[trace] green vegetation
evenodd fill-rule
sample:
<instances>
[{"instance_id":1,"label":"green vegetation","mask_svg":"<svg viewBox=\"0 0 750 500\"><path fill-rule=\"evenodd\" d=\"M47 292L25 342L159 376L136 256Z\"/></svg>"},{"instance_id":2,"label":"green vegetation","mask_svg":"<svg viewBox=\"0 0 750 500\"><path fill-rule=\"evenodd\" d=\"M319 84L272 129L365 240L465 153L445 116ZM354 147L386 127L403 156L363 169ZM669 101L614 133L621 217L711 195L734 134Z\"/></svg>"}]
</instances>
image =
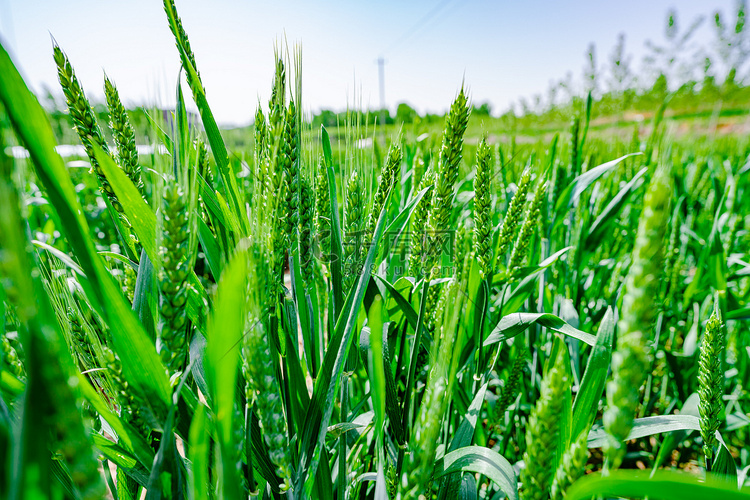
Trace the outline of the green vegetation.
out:
<instances>
[{"instance_id":1,"label":"green vegetation","mask_svg":"<svg viewBox=\"0 0 750 500\"><path fill-rule=\"evenodd\" d=\"M92 171L65 164L54 148L60 131L27 87L5 49L0 47L0 474L0 498L99 498L420 499L749 498L750 376L750 143L744 135L671 134L669 108L682 90L653 102L646 136L596 135L594 120L607 98L594 92L548 112L564 115L565 130L552 136L492 138L498 130L484 130L464 88L460 88L439 131L425 132L409 109L399 108L412 125L385 129L386 146L375 140L367 112L349 112L335 131L303 119L299 51L276 59L271 98L240 142L218 128L173 0L164 0L166 16L182 65L173 114L149 113L148 133L165 151L140 155L135 145L143 131L122 104L114 83L105 79L108 113L103 118L89 103L62 48L52 48L69 114ZM537 114L518 119L557 127L554 117ZM7 144L26 148L29 158L11 158ZM200 115L187 114L183 82Z\"/></svg>"}]
</instances>

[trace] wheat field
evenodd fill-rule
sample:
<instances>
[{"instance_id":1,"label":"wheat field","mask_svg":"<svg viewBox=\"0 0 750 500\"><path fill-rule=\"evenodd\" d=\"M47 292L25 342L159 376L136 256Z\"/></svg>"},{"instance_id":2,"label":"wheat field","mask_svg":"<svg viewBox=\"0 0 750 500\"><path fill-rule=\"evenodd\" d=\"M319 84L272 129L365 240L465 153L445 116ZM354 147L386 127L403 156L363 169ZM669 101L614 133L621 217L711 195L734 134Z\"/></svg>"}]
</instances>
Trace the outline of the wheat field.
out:
<instances>
[{"instance_id":1,"label":"wheat field","mask_svg":"<svg viewBox=\"0 0 750 500\"><path fill-rule=\"evenodd\" d=\"M374 130L355 112L335 131L313 126L303 107L300 51L276 52L270 100L256 109L250 152L230 151L209 107L210 98L173 0L163 1L182 69L173 114L151 117L155 153L139 155L137 134L113 80L103 80L109 122L98 119L63 48L55 45L51 56L88 169L70 168L59 155L48 117L4 48L0 49L0 378L0 498L131 499L439 499L750 498L746 477L750 468L750 305L750 142L743 136L674 137L660 107L646 132L629 139L589 135L593 101L590 93L563 133L529 144L466 136L473 110L468 87L458 87L439 136L417 136L405 128ZM10 156L6 146L23 146L28 158ZM186 102L196 104L198 116L187 112Z\"/></svg>"}]
</instances>

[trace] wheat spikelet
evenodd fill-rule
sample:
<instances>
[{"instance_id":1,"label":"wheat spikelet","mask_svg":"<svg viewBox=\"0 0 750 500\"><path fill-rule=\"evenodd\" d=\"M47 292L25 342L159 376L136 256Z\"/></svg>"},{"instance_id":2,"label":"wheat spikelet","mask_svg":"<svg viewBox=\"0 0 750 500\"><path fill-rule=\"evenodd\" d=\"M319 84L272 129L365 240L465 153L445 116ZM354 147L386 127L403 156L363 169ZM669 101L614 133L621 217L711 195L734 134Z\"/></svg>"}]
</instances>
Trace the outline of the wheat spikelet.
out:
<instances>
[{"instance_id":1,"label":"wheat spikelet","mask_svg":"<svg viewBox=\"0 0 750 500\"><path fill-rule=\"evenodd\" d=\"M78 135L90 161L92 168L96 175L101 189L117 213L126 233L121 236L129 239L137 250L139 243L130 223L125 215L124 210L103 171L95 155L94 145L102 149L105 153L109 153L109 149L104 139L90 104L76 76L73 68L68 58L62 51L59 46L54 45L53 54L57 67L59 81L65 95L68 109Z\"/></svg>"},{"instance_id":2,"label":"wheat spikelet","mask_svg":"<svg viewBox=\"0 0 750 500\"><path fill-rule=\"evenodd\" d=\"M106 152L110 151L104 139L101 130L97 122L92 108L76 76L73 68L68 58L62 51L59 46L55 45L53 51L53 55L57 65L58 77L66 99L69 112L75 128L90 160L92 167L99 179L102 190L110 199L117 210L121 213L122 209L116 199L116 196L105 176L94 154L93 144L97 145Z\"/></svg>"},{"instance_id":3,"label":"wheat spikelet","mask_svg":"<svg viewBox=\"0 0 750 500\"><path fill-rule=\"evenodd\" d=\"M280 388L275 375L274 363L263 321L257 317L249 319L250 325L244 337L243 352L243 372L246 382L246 397L249 405L254 403L257 407L260 418L260 423L271 462L277 467L276 472L285 484L284 489L289 487L291 475L291 460Z\"/></svg>"},{"instance_id":4,"label":"wheat spikelet","mask_svg":"<svg viewBox=\"0 0 750 500\"><path fill-rule=\"evenodd\" d=\"M269 155L269 131L265 116L259 102L259 104L256 110L254 125L254 147L256 163L261 164Z\"/></svg>"},{"instance_id":5,"label":"wheat spikelet","mask_svg":"<svg viewBox=\"0 0 750 500\"><path fill-rule=\"evenodd\" d=\"M308 286L312 286L312 281L314 268L313 253L313 194L309 183L304 176L301 176L300 188L299 225L298 245L300 264L300 270L303 280Z\"/></svg>"},{"instance_id":6,"label":"wheat spikelet","mask_svg":"<svg viewBox=\"0 0 750 500\"><path fill-rule=\"evenodd\" d=\"M526 168L524 171L518 184L516 192L511 200L505 217L503 220L495 253L495 259L501 259L506 253L516 236L526 202L526 198L530 187L531 175L530 169Z\"/></svg>"},{"instance_id":7,"label":"wheat spikelet","mask_svg":"<svg viewBox=\"0 0 750 500\"><path fill-rule=\"evenodd\" d=\"M180 186L170 174L164 182L162 197L162 214L163 232L159 249L160 265L157 277L159 284L159 310L161 318L159 336L159 352L170 373L180 372L183 368L187 357L186 307L188 291L187 277L190 271L188 258L189 236L186 195Z\"/></svg>"},{"instance_id":8,"label":"wheat spikelet","mask_svg":"<svg viewBox=\"0 0 750 500\"><path fill-rule=\"evenodd\" d=\"M540 224L541 208L546 190L546 182L540 181L536 189L533 200L528 210L517 241L512 251L508 267L509 271L513 271L522 265L528 251L533 236Z\"/></svg>"},{"instance_id":9,"label":"wheat spikelet","mask_svg":"<svg viewBox=\"0 0 750 500\"><path fill-rule=\"evenodd\" d=\"M168 17L174 17L175 24L170 23L170 29L175 38L176 43L183 67L192 66L198 78L198 82L201 83L200 75L196 63L194 54L192 50L186 33L184 29L180 18L177 13L174 0L164 0L164 7Z\"/></svg>"},{"instance_id":10,"label":"wheat spikelet","mask_svg":"<svg viewBox=\"0 0 750 500\"><path fill-rule=\"evenodd\" d=\"M494 413L494 418L495 426L497 426L508 408L518 395L518 387L522 377L524 369L527 364L527 349L521 342L517 342L517 347L516 356L513 362L510 373L502 389L501 395L495 405Z\"/></svg>"},{"instance_id":11,"label":"wheat spikelet","mask_svg":"<svg viewBox=\"0 0 750 500\"><path fill-rule=\"evenodd\" d=\"M331 214L330 197L327 174L324 160L322 156L319 159L317 173L315 181L315 229L320 243L320 247L322 262L325 266L329 265L329 256L331 252L330 236L331 228Z\"/></svg>"},{"instance_id":12,"label":"wheat spikelet","mask_svg":"<svg viewBox=\"0 0 750 500\"><path fill-rule=\"evenodd\" d=\"M492 150L483 137L477 149L476 158L476 175L474 181L474 254L479 263L480 275L484 278L491 276L493 263L492 252L492 230L491 207L492 182L493 173Z\"/></svg>"},{"instance_id":13,"label":"wheat spikelet","mask_svg":"<svg viewBox=\"0 0 750 500\"><path fill-rule=\"evenodd\" d=\"M612 356L612 368L613 378L607 385L607 408L602 419L609 437L606 448L609 469L618 469L625 452L624 442L631 430L639 397L639 389L649 368L650 355L648 345L656 311L652 304L653 298L659 295L659 276L662 270L663 244L668 217L671 192L668 173L665 168L658 168L650 184L644 200L644 207L639 222L630 271L627 277L619 322L617 347Z\"/></svg>"},{"instance_id":14,"label":"wheat spikelet","mask_svg":"<svg viewBox=\"0 0 750 500\"><path fill-rule=\"evenodd\" d=\"M435 187L427 222L429 233L429 249L426 259L425 269L430 271L433 278L439 276L439 269L433 267L439 258L438 253L441 242L449 228L449 222L452 211L454 185L457 179L460 163L462 158L463 138L468 123L469 113L469 106L462 87L460 92L452 104L446 122L438 165L436 170Z\"/></svg>"},{"instance_id":15,"label":"wheat spikelet","mask_svg":"<svg viewBox=\"0 0 750 500\"><path fill-rule=\"evenodd\" d=\"M77 310L76 310L69 306L67 313L67 317L72 338L76 343L77 349L82 363L86 370L95 367L94 354L86 332L84 328L83 320Z\"/></svg>"},{"instance_id":16,"label":"wheat spikelet","mask_svg":"<svg viewBox=\"0 0 750 500\"><path fill-rule=\"evenodd\" d=\"M431 200L432 198L431 193L424 196L416 206L412 217L410 246L411 246L408 266L410 275L420 279L424 271L423 264L424 253L426 246L426 233L425 229L429 212L431 207ZM434 184L434 175L431 168L422 178L418 187L418 192Z\"/></svg>"},{"instance_id":17,"label":"wheat spikelet","mask_svg":"<svg viewBox=\"0 0 750 500\"><path fill-rule=\"evenodd\" d=\"M564 356L559 352L556 360L543 379L538 400L528 420L526 431L526 451L524 455L524 462L525 466L520 475L522 486L520 498L524 500L548 500L551 487L555 472L548 466L554 459L559 431L559 416L562 410L563 398L564 393L569 390L570 384L565 371Z\"/></svg>"},{"instance_id":18,"label":"wheat spikelet","mask_svg":"<svg viewBox=\"0 0 750 500\"><path fill-rule=\"evenodd\" d=\"M588 459L588 448L587 443L588 433L584 431L571 445L566 451L561 459L554 478L551 489L551 495L552 500L561 500L565 498L567 489L585 473L585 466Z\"/></svg>"},{"instance_id":19,"label":"wheat spikelet","mask_svg":"<svg viewBox=\"0 0 750 500\"><path fill-rule=\"evenodd\" d=\"M379 180L379 183L373 198L372 206L367 219L364 237L364 241L367 245L372 239L378 219L383 208L389 191L395 183L398 175L399 169L403 155L401 149L398 145L392 144L389 150L385 165Z\"/></svg>"},{"instance_id":20,"label":"wheat spikelet","mask_svg":"<svg viewBox=\"0 0 750 500\"><path fill-rule=\"evenodd\" d=\"M344 273L343 277L344 290L349 290L360 271L364 240L363 239L364 213L364 195L362 189L362 185L356 170L353 170L348 181L344 214Z\"/></svg>"},{"instance_id":21,"label":"wheat spikelet","mask_svg":"<svg viewBox=\"0 0 750 500\"><path fill-rule=\"evenodd\" d=\"M286 71L282 59L276 57L276 66L271 96L269 102L269 119L268 121L269 135L272 142L271 147L272 151L278 143L283 131L284 111L286 107Z\"/></svg>"},{"instance_id":22,"label":"wheat spikelet","mask_svg":"<svg viewBox=\"0 0 750 500\"><path fill-rule=\"evenodd\" d=\"M717 441L715 434L721 423L719 416L723 407L722 398L724 390L724 372L722 368L722 352L725 346L723 327L717 308L708 320L700 350L699 361L699 407L701 434L704 443L703 448L706 459L707 468L710 469L711 461L713 457L713 451Z\"/></svg>"},{"instance_id":23,"label":"wheat spikelet","mask_svg":"<svg viewBox=\"0 0 750 500\"><path fill-rule=\"evenodd\" d=\"M134 130L129 120L125 109L121 102L118 91L114 84L105 76L105 93L110 116L110 124L117 148L117 154L116 156L118 165L138 189L142 194L144 187L141 175L141 168L138 162L138 155L136 147L135 134Z\"/></svg>"},{"instance_id":24,"label":"wheat spikelet","mask_svg":"<svg viewBox=\"0 0 750 500\"><path fill-rule=\"evenodd\" d=\"M573 176L577 175L580 161L579 152L580 117L574 116L571 122L571 133L570 156L570 171Z\"/></svg>"},{"instance_id":25,"label":"wheat spikelet","mask_svg":"<svg viewBox=\"0 0 750 500\"><path fill-rule=\"evenodd\" d=\"M296 108L293 100L290 100L286 115L283 138L283 149L280 153L287 185L285 192L285 207L288 215L284 219L287 238L292 241L294 229L298 226L299 214L300 184L300 176L298 158L298 149L299 143L298 139L297 118Z\"/></svg>"},{"instance_id":26,"label":"wheat spikelet","mask_svg":"<svg viewBox=\"0 0 750 500\"><path fill-rule=\"evenodd\" d=\"M25 369L16 351L10 343L6 335L0 335L0 366L5 367L15 376L20 379L25 379Z\"/></svg>"}]
</instances>

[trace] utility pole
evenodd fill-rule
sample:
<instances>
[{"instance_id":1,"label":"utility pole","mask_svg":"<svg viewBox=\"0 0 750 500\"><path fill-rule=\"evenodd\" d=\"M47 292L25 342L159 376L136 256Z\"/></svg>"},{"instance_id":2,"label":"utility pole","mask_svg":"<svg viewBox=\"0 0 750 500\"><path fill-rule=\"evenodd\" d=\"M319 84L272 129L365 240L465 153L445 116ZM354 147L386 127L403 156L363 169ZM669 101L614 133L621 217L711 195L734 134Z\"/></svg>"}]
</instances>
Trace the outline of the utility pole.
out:
<instances>
[{"instance_id":1,"label":"utility pole","mask_svg":"<svg viewBox=\"0 0 750 500\"><path fill-rule=\"evenodd\" d=\"M380 107L380 118L382 134L385 140L385 117L386 107L385 100L384 77L384 70L385 60L383 56L380 56L377 61L378 65L379 79Z\"/></svg>"}]
</instances>

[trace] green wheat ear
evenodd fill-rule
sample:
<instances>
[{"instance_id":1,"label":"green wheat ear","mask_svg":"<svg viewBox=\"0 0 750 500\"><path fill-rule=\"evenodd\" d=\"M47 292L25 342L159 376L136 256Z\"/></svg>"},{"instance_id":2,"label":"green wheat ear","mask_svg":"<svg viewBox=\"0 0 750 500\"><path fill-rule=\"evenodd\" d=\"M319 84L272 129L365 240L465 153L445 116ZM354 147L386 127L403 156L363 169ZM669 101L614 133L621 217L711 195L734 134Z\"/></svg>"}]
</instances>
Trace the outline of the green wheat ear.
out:
<instances>
[{"instance_id":1,"label":"green wheat ear","mask_svg":"<svg viewBox=\"0 0 750 500\"><path fill-rule=\"evenodd\" d=\"M362 245L364 244L362 234L364 223L364 197L362 185L356 170L353 170L347 185L344 215L344 266L345 272L343 278L344 290L349 290L360 272L361 260L363 253Z\"/></svg>"},{"instance_id":2,"label":"green wheat ear","mask_svg":"<svg viewBox=\"0 0 750 500\"><path fill-rule=\"evenodd\" d=\"M421 199L415 208L412 218L410 245L409 270L410 275L416 278L421 278L424 272L423 261L424 254L427 246L426 238L427 234L425 230L430 209L432 196L428 194ZM430 167L427 172L422 176L417 192L434 185L434 175L433 171Z\"/></svg>"},{"instance_id":3,"label":"green wheat ear","mask_svg":"<svg viewBox=\"0 0 750 500\"><path fill-rule=\"evenodd\" d=\"M645 196L643 209L639 222L630 271L625 282L625 290L618 325L618 337L616 349L612 356L612 379L607 385L607 408L603 417L603 423L608 435L608 441L605 447L608 461L607 468L613 470L619 468L625 453L624 442L631 431L639 398L639 391L648 370L650 357L649 346L656 310L653 304L654 298L659 296L659 277L663 269L663 246L669 215L669 206L672 193L669 174L666 168L660 167L656 171Z\"/></svg>"},{"instance_id":4,"label":"green wheat ear","mask_svg":"<svg viewBox=\"0 0 750 500\"><path fill-rule=\"evenodd\" d=\"M462 87L458 95L452 104L446 120L445 127L438 165L435 175L435 189L432 196L431 208L428 217L427 224L429 232L429 249L426 257L427 263L424 267L426 272L430 272L434 279L439 273L439 269L434 267L438 260L437 254L441 240L449 229L449 225L453 202L454 186L458 176L463 149L463 139L469 119L469 108L467 98Z\"/></svg>"},{"instance_id":5,"label":"green wheat ear","mask_svg":"<svg viewBox=\"0 0 750 500\"><path fill-rule=\"evenodd\" d=\"M286 113L286 117L284 122L283 145L283 151L281 151L284 173L288 184L288 188L285 193L285 204L287 212L287 217L285 218L287 238L291 241L294 230L298 224L299 216L300 184L300 175L298 159L299 146L297 116L296 107L294 101L290 100Z\"/></svg>"},{"instance_id":6,"label":"green wheat ear","mask_svg":"<svg viewBox=\"0 0 750 500\"><path fill-rule=\"evenodd\" d=\"M25 369L16 351L10 343L6 335L0 335L0 367L7 369L15 376L21 380L25 379Z\"/></svg>"},{"instance_id":7,"label":"green wheat ear","mask_svg":"<svg viewBox=\"0 0 750 500\"><path fill-rule=\"evenodd\" d=\"M531 170L527 167L523 172L516 191L510 202L505 218L503 220L494 257L496 259L502 259L510 247L516 236L526 202L531 180Z\"/></svg>"},{"instance_id":8,"label":"green wheat ear","mask_svg":"<svg viewBox=\"0 0 750 500\"><path fill-rule=\"evenodd\" d=\"M100 128L96 121L94 112L76 76L73 68L69 60L57 44L53 49L53 55L57 66L58 78L65 96L69 112L80 140L83 145L91 164L92 168L96 175L101 189L118 215L126 233L122 236L131 240L138 247L138 241L130 223L125 216L123 208L96 158L94 146L101 148L105 153L109 153L109 149L104 139Z\"/></svg>"},{"instance_id":9,"label":"green wheat ear","mask_svg":"<svg viewBox=\"0 0 750 500\"><path fill-rule=\"evenodd\" d=\"M201 83L200 75L196 64L195 57L190 45L188 38L176 9L174 0L164 0L164 8L167 15L168 19L174 19L174 24L170 22L170 29L174 35L183 66L186 67L190 64L194 70L198 78L198 82Z\"/></svg>"},{"instance_id":10,"label":"green wheat ear","mask_svg":"<svg viewBox=\"0 0 750 500\"><path fill-rule=\"evenodd\" d=\"M257 164L262 164L263 162L269 155L268 149L269 145L269 131L265 116L259 102L259 104L256 111L254 124L255 156Z\"/></svg>"},{"instance_id":11,"label":"green wheat ear","mask_svg":"<svg viewBox=\"0 0 750 500\"><path fill-rule=\"evenodd\" d=\"M564 454L557 469L551 488L551 495L552 500L561 500L565 498L567 489L584 474L586 463L588 459L588 432L582 432L578 439L575 440Z\"/></svg>"},{"instance_id":12,"label":"green wheat ear","mask_svg":"<svg viewBox=\"0 0 750 500\"><path fill-rule=\"evenodd\" d=\"M277 57L276 60L276 66L271 96L269 102L269 118L268 122L269 132L272 141L271 148L273 150L282 134L286 102L286 70L282 59Z\"/></svg>"},{"instance_id":13,"label":"green wheat ear","mask_svg":"<svg viewBox=\"0 0 750 500\"><path fill-rule=\"evenodd\" d=\"M164 182L162 200L163 235L159 249L160 263L158 278L160 292L159 299L159 310L161 319L159 352L171 375L184 369L187 356L186 306L188 293L187 278L190 272L189 251L189 238L187 198L178 182L170 175Z\"/></svg>"},{"instance_id":14,"label":"green wheat ear","mask_svg":"<svg viewBox=\"0 0 750 500\"><path fill-rule=\"evenodd\" d=\"M491 276L493 263L492 250L492 232L491 201L493 169L492 150L483 137L477 149L476 158L476 174L474 182L474 190L475 194L474 203L474 253L479 263L481 276L485 278Z\"/></svg>"},{"instance_id":15,"label":"green wheat ear","mask_svg":"<svg viewBox=\"0 0 750 500\"><path fill-rule=\"evenodd\" d=\"M129 120L125 109L120 99L118 91L115 85L105 75L105 93L110 116L110 123L117 148L117 152L116 156L118 165L138 189L142 194L144 187L141 175L141 168L138 162L138 155L136 147L135 134L134 130Z\"/></svg>"},{"instance_id":16,"label":"green wheat ear","mask_svg":"<svg viewBox=\"0 0 750 500\"><path fill-rule=\"evenodd\" d=\"M329 264L328 257L331 252L330 237L331 239L331 214L330 197L327 172L324 159L321 155L319 159L315 183L315 229L319 239L320 245L321 259L323 264L327 268Z\"/></svg>"},{"instance_id":17,"label":"green wheat ear","mask_svg":"<svg viewBox=\"0 0 750 500\"><path fill-rule=\"evenodd\" d=\"M540 225L541 209L546 191L547 183L542 178L537 186L533 200L529 208L526 213L526 217L521 229L516 245L514 247L509 261L508 270L512 272L521 266L527 254L534 234Z\"/></svg>"},{"instance_id":18,"label":"green wheat ear","mask_svg":"<svg viewBox=\"0 0 750 500\"><path fill-rule=\"evenodd\" d=\"M388 193L394 185L397 179L400 166L403 156L401 148L394 143L390 147L384 168L380 177L378 186L375 193L371 209L367 219L364 241L367 245L372 239L377 221L384 206L386 199Z\"/></svg>"},{"instance_id":19,"label":"green wheat ear","mask_svg":"<svg viewBox=\"0 0 750 500\"><path fill-rule=\"evenodd\" d=\"M92 167L100 182L102 191L109 197L118 212L122 212L122 208L116 198L115 194L97 160L94 153L94 144L106 152L110 151L104 139L101 130L97 122L92 108L76 76L73 68L68 58L56 44L53 49L53 55L58 69L58 78L66 98L69 112L75 128L90 160Z\"/></svg>"},{"instance_id":20,"label":"green wheat ear","mask_svg":"<svg viewBox=\"0 0 750 500\"><path fill-rule=\"evenodd\" d=\"M707 470L710 469L713 451L717 441L715 434L721 423L719 416L723 407L722 400L724 389L724 372L722 368L722 352L725 344L723 328L718 307L708 320L700 350L699 363L699 395L700 401L699 406L701 435L704 443L703 448L706 459Z\"/></svg>"},{"instance_id":21,"label":"green wheat ear","mask_svg":"<svg viewBox=\"0 0 750 500\"><path fill-rule=\"evenodd\" d=\"M570 390L570 381L566 371L565 354L561 349L542 381L539 398L529 418L526 431L526 451L524 455L524 462L525 466L520 475L522 486L520 498L524 500L548 500L555 472L549 465L554 462L559 432L560 416L564 399L565 392Z\"/></svg>"},{"instance_id":22,"label":"green wheat ear","mask_svg":"<svg viewBox=\"0 0 750 500\"><path fill-rule=\"evenodd\" d=\"M493 419L495 427L497 428L506 411L516 398L518 394L518 387L523 375L523 371L527 364L528 349L525 345L524 341L515 341L516 347L515 358L509 375L502 389L501 395L495 405L493 413Z\"/></svg>"},{"instance_id":23,"label":"green wheat ear","mask_svg":"<svg viewBox=\"0 0 750 500\"><path fill-rule=\"evenodd\" d=\"M272 344L268 334L268 318L262 317L271 306L260 299L255 301L249 300L250 311L242 346L242 369L245 380L246 402L248 409L256 406L260 420L260 425L270 460L274 464L277 474L284 483L280 486L284 491L290 487L292 469L286 419L283 405L281 388L276 375L275 354L271 349ZM263 263L268 259L263 251L258 260L258 267L250 278L256 281L255 288L251 293L257 293L265 287L263 282L266 271ZM275 297L269 296L270 301L276 301Z\"/></svg>"},{"instance_id":24,"label":"green wheat ear","mask_svg":"<svg viewBox=\"0 0 750 500\"><path fill-rule=\"evenodd\" d=\"M308 181L304 176L300 176L300 189L299 222L298 247L300 262L300 269L303 281L308 286L312 286L313 273L314 269L313 252L313 193Z\"/></svg>"}]
</instances>

